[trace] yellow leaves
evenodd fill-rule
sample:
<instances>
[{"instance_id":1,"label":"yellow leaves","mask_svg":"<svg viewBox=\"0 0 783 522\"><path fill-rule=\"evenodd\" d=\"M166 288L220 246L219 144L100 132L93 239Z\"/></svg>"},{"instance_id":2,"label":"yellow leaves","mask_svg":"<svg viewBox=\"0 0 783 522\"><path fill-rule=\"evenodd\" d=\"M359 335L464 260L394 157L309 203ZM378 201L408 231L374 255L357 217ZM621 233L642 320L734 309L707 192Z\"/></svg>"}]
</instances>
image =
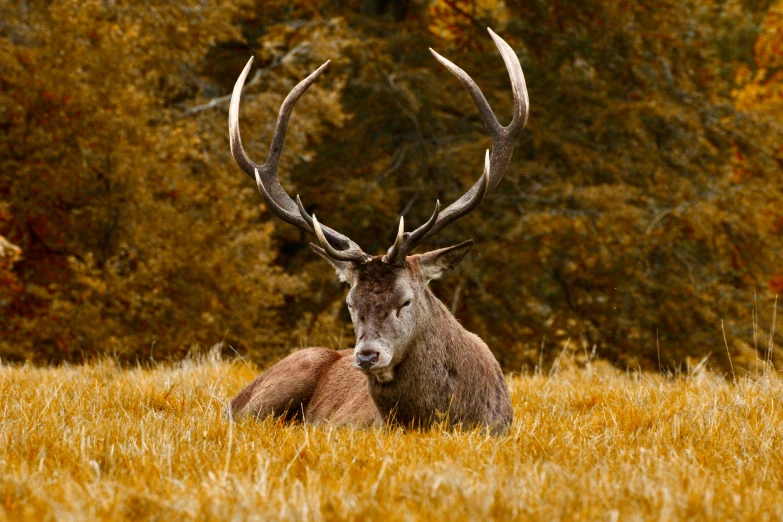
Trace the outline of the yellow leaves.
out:
<instances>
[{"instance_id":1,"label":"yellow leaves","mask_svg":"<svg viewBox=\"0 0 783 522\"><path fill-rule=\"evenodd\" d=\"M762 24L762 31L754 47L757 65L761 68L778 68L783 66L783 2L777 0L770 8Z\"/></svg>"},{"instance_id":2,"label":"yellow leaves","mask_svg":"<svg viewBox=\"0 0 783 522\"><path fill-rule=\"evenodd\" d=\"M436 0L429 3L428 13L430 18L428 29L434 35L444 40L454 42L459 46L468 44L475 35L476 26L488 25L484 21L491 20L494 25L493 29L497 30L509 19L504 0Z\"/></svg>"},{"instance_id":3,"label":"yellow leaves","mask_svg":"<svg viewBox=\"0 0 783 522\"><path fill-rule=\"evenodd\" d=\"M753 73L750 67L746 65L741 65L737 70L735 74L735 84L742 86L750 82Z\"/></svg>"},{"instance_id":4,"label":"yellow leaves","mask_svg":"<svg viewBox=\"0 0 783 522\"><path fill-rule=\"evenodd\" d=\"M335 127L340 128L344 126L351 118L351 114L343 109L341 98L345 88L346 80L344 77L331 78L328 86L315 86L311 87L312 93L312 97L318 101L319 105L318 116L321 121ZM311 125L307 130L312 134L314 139L319 140L328 135L325 128L320 126L314 127Z\"/></svg>"},{"instance_id":5,"label":"yellow leaves","mask_svg":"<svg viewBox=\"0 0 783 522\"><path fill-rule=\"evenodd\" d=\"M733 93L738 108L755 110L774 117L783 115L783 72L779 70L783 65L783 1L777 0L770 8L762 24L761 31L754 45L756 68L755 72L746 66L741 67L736 74L735 81L738 87Z\"/></svg>"},{"instance_id":6,"label":"yellow leaves","mask_svg":"<svg viewBox=\"0 0 783 522\"><path fill-rule=\"evenodd\" d=\"M14 264L22 259L22 249L11 243L4 237L0 235L0 270L8 270L13 267Z\"/></svg>"}]
</instances>

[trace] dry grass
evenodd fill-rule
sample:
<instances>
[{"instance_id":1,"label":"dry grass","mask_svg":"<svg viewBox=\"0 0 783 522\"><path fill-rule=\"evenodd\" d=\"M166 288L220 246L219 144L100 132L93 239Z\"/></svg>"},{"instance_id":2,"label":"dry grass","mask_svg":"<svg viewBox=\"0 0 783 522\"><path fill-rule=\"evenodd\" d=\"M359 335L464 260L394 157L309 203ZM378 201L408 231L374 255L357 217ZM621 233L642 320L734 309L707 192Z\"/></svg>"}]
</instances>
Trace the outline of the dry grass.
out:
<instances>
[{"instance_id":1,"label":"dry grass","mask_svg":"<svg viewBox=\"0 0 783 522\"><path fill-rule=\"evenodd\" d=\"M272 421L227 424L220 415L227 400L256 374L245 364L221 362L213 359L153 369L120 370L112 363L52 369L0 366L0 519L284 519L485 520L489 519L588 520L783 519L783 384L772 376L741 380L735 385L708 374L668 380L656 376L620 374L603 366L561 372L553 376L509 377L516 417L510 437L495 440L476 433L421 432L386 429L358 430L328 426L278 425Z\"/></svg>"}]
</instances>

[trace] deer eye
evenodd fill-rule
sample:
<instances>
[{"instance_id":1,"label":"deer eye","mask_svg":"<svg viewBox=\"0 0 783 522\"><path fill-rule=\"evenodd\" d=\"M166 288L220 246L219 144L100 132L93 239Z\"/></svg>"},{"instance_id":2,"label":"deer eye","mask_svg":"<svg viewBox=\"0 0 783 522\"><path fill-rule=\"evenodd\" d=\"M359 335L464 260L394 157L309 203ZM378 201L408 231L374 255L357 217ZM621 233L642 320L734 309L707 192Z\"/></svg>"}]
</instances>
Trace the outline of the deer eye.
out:
<instances>
[{"instance_id":1,"label":"deer eye","mask_svg":"<svg viewBox=\"0 0 783 522\"><path fill-rule=\"evenodd\" d=\"M408 299L399 307L398 307L396 315L399 317L400 313L402 310L403 309L411 304L411 300L409 299Z\"/></svg>"}]
</instances>

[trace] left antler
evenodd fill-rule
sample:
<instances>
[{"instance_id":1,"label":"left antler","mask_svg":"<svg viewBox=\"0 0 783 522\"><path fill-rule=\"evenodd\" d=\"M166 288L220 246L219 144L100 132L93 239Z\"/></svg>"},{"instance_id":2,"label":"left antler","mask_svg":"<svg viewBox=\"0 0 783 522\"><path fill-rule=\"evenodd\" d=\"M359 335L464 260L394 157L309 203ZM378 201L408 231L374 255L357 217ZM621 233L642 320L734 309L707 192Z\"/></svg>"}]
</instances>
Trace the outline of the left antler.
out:
<instances>
[{"instance_id":1,"label":"left antler","mask_svg":"<svg viewBox=\"0 0 783 522\"><path fill-rule=\"evenodd\" d=\"M264 164L258 165L248 158L242 145L239 127L239 108L242 88L252 65L253 59L251 57L234 86L229 111L229 127L230 145L233 157L242 170L255 180L269 208L283 220L317 237L322 246L333 258L345 261L365 262L371 257L349 238L324 225L320 225L315 218L308 215L299 198L295 203L282 187L277 176L278 166L285 140L288 122L294 106L300 97L325 69L330 64L329 60L294 87L281 106L269 154ZM333 248L335 244L339 249Z\"/></svg>"}]
</instances>

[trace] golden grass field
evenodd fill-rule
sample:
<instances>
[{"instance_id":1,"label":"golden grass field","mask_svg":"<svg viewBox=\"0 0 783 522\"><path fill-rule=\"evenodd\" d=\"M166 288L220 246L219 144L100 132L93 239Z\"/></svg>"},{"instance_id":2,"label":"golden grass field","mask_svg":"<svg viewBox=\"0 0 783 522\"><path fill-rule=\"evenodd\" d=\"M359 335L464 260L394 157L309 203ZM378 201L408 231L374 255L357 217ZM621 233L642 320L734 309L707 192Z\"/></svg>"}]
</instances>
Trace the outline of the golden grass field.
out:
<instances>
[{"instance_id":1,"label":"golden grass field","mask_svg":"<svg viewBox=\"0 0 783 522\"><path fill-rule=\"evenodd\" d=\"M760 375L731 383L707 373L668 379L655 375L622 373L600 364L543 375L508 377L516 416L509 437L493 439L476 432L452 433L440 430L354 429L349 427L281 425L271 420L228 424L221 416L228 399L255 376L257 370L240 361L227 362L211 357L148 369L121 369L111 362L48 369L0 365L0 520L88 520L99 519L370 520L783 520L783 384L775 377Z\"/></svg>"}]
</instances>

